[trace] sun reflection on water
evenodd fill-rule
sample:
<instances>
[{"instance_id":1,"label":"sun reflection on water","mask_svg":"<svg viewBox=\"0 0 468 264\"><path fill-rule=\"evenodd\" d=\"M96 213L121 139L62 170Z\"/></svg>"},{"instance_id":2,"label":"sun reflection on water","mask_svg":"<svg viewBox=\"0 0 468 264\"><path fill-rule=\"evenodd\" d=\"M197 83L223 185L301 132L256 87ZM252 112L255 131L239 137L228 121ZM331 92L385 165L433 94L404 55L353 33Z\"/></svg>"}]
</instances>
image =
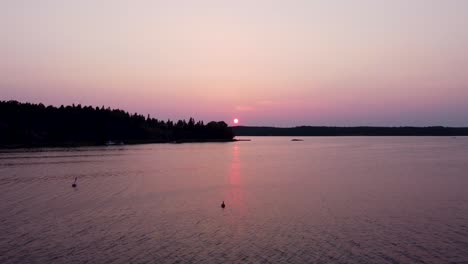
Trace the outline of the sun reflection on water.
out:
<instances>
[{"instance_id":1,"label":"sun reflection on water","mask_svg":"<svg viewBox=\"0 0 468 264\"><path fill-rule=\"evenodd\" d=\"M241 164L240 153L240 147L238 143L234 143L232 149L232 155L229 169L228 182L228 187L226 195L226 202L227 206L240 216L244 215L246 210L246 206L244 196L244 190L245 186L243 181Z\"/></svg>"}]
</instances>

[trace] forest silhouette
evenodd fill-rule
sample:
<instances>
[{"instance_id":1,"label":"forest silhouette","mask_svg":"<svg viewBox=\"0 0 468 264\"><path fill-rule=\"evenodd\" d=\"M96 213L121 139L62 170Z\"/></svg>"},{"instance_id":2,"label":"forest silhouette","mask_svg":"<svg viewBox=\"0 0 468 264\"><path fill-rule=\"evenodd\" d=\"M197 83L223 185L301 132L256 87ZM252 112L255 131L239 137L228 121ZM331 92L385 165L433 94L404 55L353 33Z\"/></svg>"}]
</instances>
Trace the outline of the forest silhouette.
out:
<instances>
[{"instance_id":1,"label":"forest silhouette","mask_svg":"<svg viewBox=\"0 0 468 264\"><path fill-rule=\"evenodd\" d=\"M369 126L347 127L308 126L303 126L286 128L272 127L257 127L237 126L232 128L235 135L238 136L468 136L468 128L464 127L445 127L441 126L419 127L411 127L407 126L397 127L377 127Z\"/></svg>"},{"instance_id":2,"label":"forest silhouette","mask_svg":"<svg viewBox=\"0 0 468 264\"><path fill-rule=\"evenodd\" d=\"M135 113L135 115L119 109L76 105L55 107L41 104L23 103L15 101L0 101L0 147L24 147L47 146L66 146L97 145L120 143L130 144L143 143L167 143L222 141L232 141L234 136L231 128L224 121L216 122L212 121L206 124L202 121L196 121L192 118L175 122L169 120L165 121Z\"/></svg>"}]
</instances>

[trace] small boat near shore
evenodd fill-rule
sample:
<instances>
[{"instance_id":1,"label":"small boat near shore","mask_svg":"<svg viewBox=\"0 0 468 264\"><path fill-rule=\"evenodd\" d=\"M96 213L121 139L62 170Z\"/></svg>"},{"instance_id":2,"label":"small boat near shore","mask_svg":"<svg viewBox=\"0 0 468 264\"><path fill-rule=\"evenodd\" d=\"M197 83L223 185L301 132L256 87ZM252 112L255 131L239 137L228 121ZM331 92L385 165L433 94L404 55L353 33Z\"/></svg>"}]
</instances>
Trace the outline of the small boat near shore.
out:
<instances>
[{"instance_id":1,"label":"small boat near shore","mask_svg":"<svg viewBox=\"0 0 468 264\"><path fill-rule=\"evenodd\" d=\"M105 145L108 146L123 145L125 144L121 141L114 141L110 140L106 142Z\"/></svg>"}]
</instances>

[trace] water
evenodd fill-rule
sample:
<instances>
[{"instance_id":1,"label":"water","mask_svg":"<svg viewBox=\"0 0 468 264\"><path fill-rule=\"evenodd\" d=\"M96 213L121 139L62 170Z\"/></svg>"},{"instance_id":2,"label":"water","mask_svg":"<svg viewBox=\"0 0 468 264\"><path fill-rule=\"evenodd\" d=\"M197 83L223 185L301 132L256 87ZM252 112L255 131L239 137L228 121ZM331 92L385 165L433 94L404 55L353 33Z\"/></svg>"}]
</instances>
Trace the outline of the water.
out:
<instances>
[{"instance_id":1,"label":"water","mask_svg":"<svg viewBox=\"0 0 468 264\"><path fill-rule=\"evenodd\" d=\"M71 149L44 149L40 151L4 151L0 153L0 263L304 263L468 263L468 138L434 137L367 137L307 138L302 142L291 142L289 138L267 138L253 138L251 142L192 144L154 144L133 146L91 147ZM74 190L71 185L78 176L78 187ZM219 206L224 199L227 205L224 210Z\"/></svg>"}]
</instances>

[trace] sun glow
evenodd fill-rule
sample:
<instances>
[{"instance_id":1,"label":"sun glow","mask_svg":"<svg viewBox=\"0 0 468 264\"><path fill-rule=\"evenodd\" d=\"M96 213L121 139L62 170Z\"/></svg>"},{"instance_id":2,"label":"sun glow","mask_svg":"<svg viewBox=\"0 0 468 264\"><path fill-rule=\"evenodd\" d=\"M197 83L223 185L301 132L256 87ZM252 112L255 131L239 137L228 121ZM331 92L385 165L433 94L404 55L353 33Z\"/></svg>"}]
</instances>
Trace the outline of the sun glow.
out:
<instances>
[{"instance_id":1,"label":"sun glow","mask_svg":"<svg viewBox=\"0 0 468 264\"><path fill-rule=\"evenodd\" d=\"M236 118L233 120L234 124L238 124L239 122L240 121Z\"/></svg>"}]
</instances>

